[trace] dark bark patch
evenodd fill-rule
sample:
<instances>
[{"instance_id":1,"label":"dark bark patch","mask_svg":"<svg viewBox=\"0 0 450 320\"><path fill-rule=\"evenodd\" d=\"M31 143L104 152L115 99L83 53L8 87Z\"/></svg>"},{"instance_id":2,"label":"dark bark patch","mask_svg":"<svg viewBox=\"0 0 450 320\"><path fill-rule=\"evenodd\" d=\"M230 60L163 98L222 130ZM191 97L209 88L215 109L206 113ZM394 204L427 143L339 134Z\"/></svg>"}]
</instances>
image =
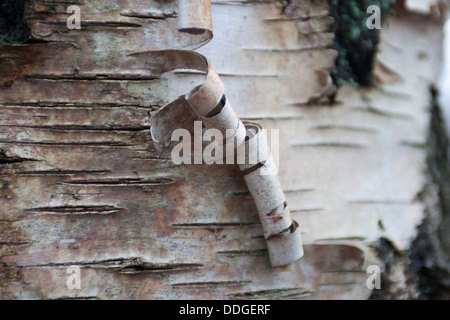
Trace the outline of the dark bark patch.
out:
<instances>
[{"instance_id":1,"label":"dark bark patch","mask_svg":"<svg viewBox=\"0 0 450 320\"><path fill-rule=\"evenodd\" d=\"M418 236L412 244L411 261L411 272L417 275L418 283L421 294L420 299L448 299L450 295L450 254L448 225L450 221L450 158L449 154L450 142L441 108L437 102L439 93L433 86L431 90L432 101L430 110L431 118L427 143L427 163L428 183L419 198L426 204L425 218L418 231Z\"/></svg>"},{"instance_id":2,"label":"dark bark patch","mask_svg":"<svg viewBox=\"0 0 450 320\"><path fill-rule=\"evenodd\" d=\"M25 0L3 0L0 4L0 44L16 44L27 43L29 39L30 35L30 29L26 24L24 20L24 14L26 5Z\"/></svg>"}]
</instances>

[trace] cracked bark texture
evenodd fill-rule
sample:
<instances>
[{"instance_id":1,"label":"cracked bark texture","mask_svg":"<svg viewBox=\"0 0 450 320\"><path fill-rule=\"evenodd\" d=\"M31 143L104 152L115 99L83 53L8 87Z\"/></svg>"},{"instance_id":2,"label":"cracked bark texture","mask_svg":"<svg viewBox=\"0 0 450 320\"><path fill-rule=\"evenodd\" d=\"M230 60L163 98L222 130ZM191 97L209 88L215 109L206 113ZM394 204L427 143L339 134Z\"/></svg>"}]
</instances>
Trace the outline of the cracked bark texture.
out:
<instances>
[{"instance_id":1,"label":"cracked bark texture","mask_svg":"<svg viewBox=\"0 0 450 320\"><path fill-rule=\"evenodd\" d=\"M433 82L440 67L441 24L431 18L409 13L390 17L382 32L376 74L380 82L371 90L343 86L336 95L337 105L325 105L335 92L329 78L336 56L327 1L290 1L284 9L280 1L212 1L215 39L198 51L210 59L226 85L227 95L241 119L261 122L265 128L280 129L280 178L294 219L299 221L305 243L305 258L284 268L271 268L256 208L237 166L175 166L170 159L159 158L150 137L150 118L155 111L202 81L203 75L184 71L157 76L144 66L146 62L127 54L189 46L193 39L177 32L177 1L119 0L109 1L79 0L70 2L82 8L82 31L66 29L67 2L30 0L26 19L31 31L31 44L0 46L0 290L1 299L261 299L367 299L372 292L366 287L366 266L382 263L370 247L379 237L387 237L400 250L407 250L422 218L423 204L415 199L424 184L425 143L428 120L429 84ZM66 269L72 265L80 265L82 290L68 290Z\"/></svg>"}]
</instances>

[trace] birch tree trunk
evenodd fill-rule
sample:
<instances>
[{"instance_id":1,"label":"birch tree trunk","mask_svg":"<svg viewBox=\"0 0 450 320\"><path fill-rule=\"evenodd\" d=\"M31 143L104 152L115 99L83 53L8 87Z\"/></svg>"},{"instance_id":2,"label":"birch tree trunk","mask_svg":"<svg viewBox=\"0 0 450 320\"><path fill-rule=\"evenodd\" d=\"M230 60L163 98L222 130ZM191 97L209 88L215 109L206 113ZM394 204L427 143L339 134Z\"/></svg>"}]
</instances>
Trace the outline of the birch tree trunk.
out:
<instances>
[{"instance_id":1,"label":"birch tree trunk","mask_svg":"<svg viewBox=\"0 0 450 320\"><path fill-rule=\"evenodd\" d=\"M366 89L344 85L337 92L330 77L338 52L332 48L334 40L329 6L325 0L269 1L212 1L214 40L197 51L209 58L225 84L227 97L242 120L259 121L266 129L280 129L280 179L294 219L299 222L305 244L304 258L285 267L272 268L256 208L238 167L231 165L174 165L169 158L160 158L149 133L152 114L203 81L203 73L180 71L156 76L143 59L133 53L189 47L196 36L178 33L178 2L152 0L72 1L82 9L81 31L67 29L67 2L29 0L25 16L32 35L29 44L0 45L0 295L2 299L310 299L368 299L372 292L367 286L367 266L384 266L372 246L381 238L389 239L400 252L409 248L423 217L424 203L416 198L427 180L424 173L430 97L428 88L437 78L441 59L441 22L429 16L399 10L383 25L375 72L377 84ZM81 289L72 290L67 286L69 266L80 266Z\"/></svg>"}]
</instances>

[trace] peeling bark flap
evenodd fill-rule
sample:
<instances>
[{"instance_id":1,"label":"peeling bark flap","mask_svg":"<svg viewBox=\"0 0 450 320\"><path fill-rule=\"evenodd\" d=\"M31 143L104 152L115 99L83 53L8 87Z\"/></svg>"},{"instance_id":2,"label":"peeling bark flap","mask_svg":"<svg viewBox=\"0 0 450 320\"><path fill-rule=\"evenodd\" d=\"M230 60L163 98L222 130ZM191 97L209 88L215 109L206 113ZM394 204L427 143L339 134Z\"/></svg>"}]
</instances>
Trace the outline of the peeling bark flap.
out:
<instances>
[{"instance_id":1,"label":"peeling bark flap","mask_svg":"<svg viewBox=\"0 0 450 320\"><path fill-rule=\"evenodd\" d=\"M223 133L233 132L230 136L225 136L222 146L231 140L234 149L247 150L254 146L258 151L259 156L256 162L248 158L239 168L244 172L246 182L256 204L263 227L272 266L281 266L289 264L303 257L303 251L300 230L297 223L291 219L284 194L279 183L272 157L268 153L267 141L263 138L262 129L258 124L252 123L244 124L238 117L225 97L223 84L210 62L202 55L191 51L181 50L163 50L136 54L132 55L142 57L159 64L153 66L152 71L157 74L161 74L178 69L188 69L206 72L206 78L203 84L193 89L187 94L164 106L154 114L151 120L151 133L157 149L162 150L169 147L172 134L174 130L183 128L192 131L194 121L202 121L206 128L219 130ZM212 23L210 1L205 0L193 1L187 1L179 0L179 31L200 35L200 43L188 47L195 48L201 46L212 38Z\"/></svg>"}]
</instances>

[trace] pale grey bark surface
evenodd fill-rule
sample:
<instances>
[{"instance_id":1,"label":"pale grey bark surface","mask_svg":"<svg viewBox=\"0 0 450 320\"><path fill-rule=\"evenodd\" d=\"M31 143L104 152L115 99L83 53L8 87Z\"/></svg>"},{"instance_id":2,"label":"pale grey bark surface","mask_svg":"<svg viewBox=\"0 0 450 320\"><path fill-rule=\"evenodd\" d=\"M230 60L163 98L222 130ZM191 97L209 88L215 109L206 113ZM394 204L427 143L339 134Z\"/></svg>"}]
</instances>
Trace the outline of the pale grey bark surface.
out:
<instances>
[{"instance_id":1,"label":"pale grey bark surface","mask_svg":"<svg viewBox=\"0 0 450 320\"><path fill-rule=\"evenodd\" d=\"M400 250L408 250L424 214L424 205L416 197L425 184L426 139L429 121L429 85L436 81L441 59L441 23L433 18L408 12L390 17L381 32L377 86L363 90L346 85L339 90L336 105L322 105L334 91L329 76L338 52L331 49L333 34L329 32L330 18L326 1L297 1L301 5L289 16L284 15L279 1L212 1L214 39L198 51L209 58L224 81L228 98L241 119L259 121L266 129L280 129L280 179L294 219L299 222L305 244L305 257L288 267L272 268L255 206L237 166L174 166L170 159L159 158L149 134L152 113L202 81L202 74L183 72L155 76L147 61L126 54L186 46L194 40L177 32L177 1L79 1L83 16L82 31L66 30L66 5L34 0L28 22L37 43L0 47L0 197L0 290L2 299L48 299L71 298L104 299L132 298L145 299L215 298L367 299L372 292L366 287L368 265L383 265L371 247L381 236L388 239ZM67 266L81 266L81 290L67 289Z\"/></svg>"}]
</instances>

